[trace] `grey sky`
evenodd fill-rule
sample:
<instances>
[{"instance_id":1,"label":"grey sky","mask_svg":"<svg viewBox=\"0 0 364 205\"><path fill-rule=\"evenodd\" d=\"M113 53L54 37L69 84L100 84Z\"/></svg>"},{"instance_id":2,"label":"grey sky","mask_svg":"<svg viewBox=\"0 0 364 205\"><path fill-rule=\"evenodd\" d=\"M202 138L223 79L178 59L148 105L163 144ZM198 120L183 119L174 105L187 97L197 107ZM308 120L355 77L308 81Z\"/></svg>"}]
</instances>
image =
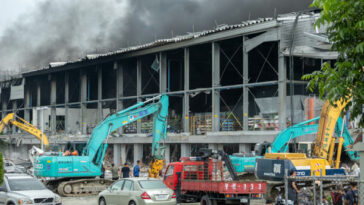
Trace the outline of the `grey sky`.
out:
<instances>
[{"instance_id":1,"label":"grey sky","mask_svg":"<svg viewBox=\"0 0 364 205\"><path fill-rule=\"evenodd\" d=\"M91 53L101 53L118 49L124 47L152 41L156 38L168 38L172 35L180 35L193 30L201 30L214 28L218 24L236 24L249 18L254 19L261 17L272 17L274 12L283 13L306 9L313 0L0 0L0 70L14 70L23 71L42 68L48 66L49 62L54 62L74 60Z\"/></svg>"},{"instance_id":2,"label":"grey sky","mask_svg":"<svg viewBox=\"0 0 364 205\"><path fill-rule=\"evenodd\" d=\"M1 13L0 20L0 37L6 28L7 27L14 23L19 16L20 15L33 9L34 9L34 5L41 0L0 0L0 5L1 3L0 10L0 15Z\"/></svg>"}]
</instances>

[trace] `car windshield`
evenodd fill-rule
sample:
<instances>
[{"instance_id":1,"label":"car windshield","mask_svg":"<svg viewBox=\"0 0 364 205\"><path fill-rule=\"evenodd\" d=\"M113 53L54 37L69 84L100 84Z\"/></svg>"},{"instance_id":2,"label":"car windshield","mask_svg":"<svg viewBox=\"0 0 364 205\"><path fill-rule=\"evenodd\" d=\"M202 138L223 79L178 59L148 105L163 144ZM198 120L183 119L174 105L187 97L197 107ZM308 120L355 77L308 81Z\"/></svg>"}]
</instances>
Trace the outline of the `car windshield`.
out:
<instances>
[{"instance_id":1,"label":"car windshield","mask_svg":"<svg viewBox=\"0 0 364 205\"><path fill-rule=\"evenodd\" d=\"M47 188L42 184L42 183L35 179L26 179L22 178L24 179L9 179L8 182L9 186L11 191L18 191L35 190L43 190Z\"/></svg>"},{"instance_id":2,"label":"car windshield","mask_svg":"<svg viewBox=\"0 0 364 205\"><path fill-rule=\"evenodd\" d=\"M139 184L142 189L154 189L167 188L166 186L162 181L158 180L141 180L140 179Z\"/></svg>"}]
</instances>

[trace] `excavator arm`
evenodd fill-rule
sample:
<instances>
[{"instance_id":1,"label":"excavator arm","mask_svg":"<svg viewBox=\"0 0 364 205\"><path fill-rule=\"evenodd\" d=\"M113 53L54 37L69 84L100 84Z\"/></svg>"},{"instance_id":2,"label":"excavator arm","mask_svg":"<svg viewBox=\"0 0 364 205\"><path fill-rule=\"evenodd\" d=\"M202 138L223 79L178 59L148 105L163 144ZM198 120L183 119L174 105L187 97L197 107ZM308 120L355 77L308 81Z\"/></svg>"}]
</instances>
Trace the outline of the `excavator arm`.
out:
<instances>
[{"instance_id":1,"label":"excavator arm","mask_svg":"<svg viewBox=\"0 0 364 205\"><path fill-rule=\"evenodd\" d=\"M4 117L0 123L0 133L2 132L4 128L10 124L17 127L26 132L36 137L37 137L41 142L43 137L43 143L48 150L49 146L49 141L47 136L40 130L36 127L25 120L15 115L15 113L10 113L6 116Z\"/></svg>"},{"instance_id":2,"label":"excavator arm","mask_svg":"<svg viewBox=\"0 0 364 205\"><path fill-rule=\"evenodd\" d=\"M334 134L336 124L343 108L347 105L347 101L343 102L339 101L336 102L336 106L331 105L329 101L327 100L324 104L321 111L319 125L316 139L314 145L313 155L319 157L326 159L328 158L330 146L332 142L333 132Z\"/></svg>"},{"instance_id":3,"label":"excavator arm","mask_svg":"<svg viewBox=\"0 0 364 205\"><path fill-rule=\"evenodd\" d=\"M282 131L275 139L271 145L271 153L286 153L288 149L289 142L294 139L301 136L311 134L316 134L319 127L318 121L320 120L320 117L317 117L310 120L299 123L288 128ZM343 145L351 160L357 161L359 158L359 154L355 151L349 149L354 143L354 141L350 134L348 129L343 125L343 119L340 117L338 117L334 131L339 138L342 134L343 140ZM313 122L316 124L311 124Z\"/></svg>"},{"instance_id":4,"label":"excavator arm","mask_svg":"<svg viewBox=\"0 0 364 205\"><path fill-rule=\"evenodd\" d=\"M166 138L167 119L168 111L168 96L164 95L162 96L158 96L147 101L137 103L137 104L119 112L108 117L95 127L92 132L82 155L87 156L96 164L101 167L104 156L107 146L107 141L104 145L103 143L111 133L117 129L150 115L153 115L154 124L153 129L152 157L152 162L150 165L149 173L150 177L159 177L159 172L162 168L164 163L164 142ZM160 99L157 103L147 104L150 102L160 98Z\"/></svg>"}]
</instances>

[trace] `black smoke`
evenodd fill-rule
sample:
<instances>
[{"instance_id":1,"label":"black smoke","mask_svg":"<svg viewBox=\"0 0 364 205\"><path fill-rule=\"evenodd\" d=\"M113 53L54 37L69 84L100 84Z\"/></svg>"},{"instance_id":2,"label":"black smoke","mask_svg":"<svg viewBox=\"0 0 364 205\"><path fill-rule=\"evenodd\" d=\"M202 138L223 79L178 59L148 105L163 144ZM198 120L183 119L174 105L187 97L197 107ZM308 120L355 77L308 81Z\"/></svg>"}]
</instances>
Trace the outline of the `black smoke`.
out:
<instances>
[{"instance_id":1,"label":"black smoke","mask_svg":"<svg viewBox=\"0 0 364 205\"><path fill-rule=\"evenodd\" d=\"M22 15L0 35L0 70L15 70L24 71L41 68L47 66L49 62L73 60L84 56L88 53L100 53L115 50L119 48L140 44L163 38L184 34L188 32L210 29L220 24L232 24L239 23L244 20L262 17L273 17L275 13L286 13L306 9L312 1L308 0L64 0L60 1L46 0L38 3L35 10Z\"/></svg>"}]
</instances>

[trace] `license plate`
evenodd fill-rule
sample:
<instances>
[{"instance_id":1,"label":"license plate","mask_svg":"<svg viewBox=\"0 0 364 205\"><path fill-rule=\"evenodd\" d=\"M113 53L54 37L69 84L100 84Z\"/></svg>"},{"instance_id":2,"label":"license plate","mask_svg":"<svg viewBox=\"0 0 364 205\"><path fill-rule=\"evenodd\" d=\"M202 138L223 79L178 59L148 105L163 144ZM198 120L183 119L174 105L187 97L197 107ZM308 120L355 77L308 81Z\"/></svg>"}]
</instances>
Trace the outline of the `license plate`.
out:
<instances>
[{"instance_id":1,"label":"license plate","mask_svg":"<svg viewBox=\"0 0 364 205\"><path fill-rule=\"evenodd\" d=\"M163 200L167 200L168 199L168 195L166 194L158 194L160 195L155 195L156 200L160 201Z\"/></svg>"},{"instance_id":2,"label":"license plate","mask_svg":"<svg viewBox=\"0 0 364 205\"><path fill-rule=\"evenodd\" d=\"M240 201L240 203L248 203L248 199L246 198L241 198Z\"/></svg>"}]
</instances>

